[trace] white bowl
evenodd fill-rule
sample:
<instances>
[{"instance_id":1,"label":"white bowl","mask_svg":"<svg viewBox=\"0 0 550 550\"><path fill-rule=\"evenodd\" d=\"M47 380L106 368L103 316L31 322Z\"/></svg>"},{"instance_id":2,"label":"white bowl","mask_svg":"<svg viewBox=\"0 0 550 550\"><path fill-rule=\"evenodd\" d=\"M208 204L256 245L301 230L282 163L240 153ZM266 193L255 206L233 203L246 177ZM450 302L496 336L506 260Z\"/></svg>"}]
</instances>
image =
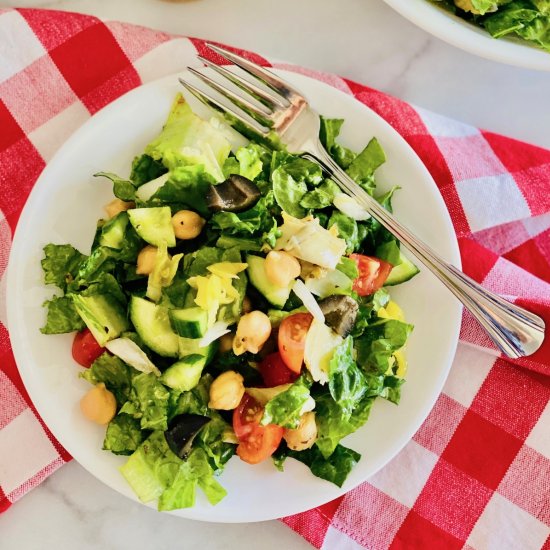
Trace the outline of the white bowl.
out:
<instances>
[{"instance_id":1,"label":"white bowl","mask_svg":"<svg viewBox=\"0 0 550 550\"><path fill-rule=\"evenodd\" d=\"M403 16L419 27L432 34L436 37L468 52L491 60L530 69L550 71L550 53L514 39L505 38L495 39L486 31L425 0L383 0L390 6Z\"/></svg>"},{"instance_id":2,"label":"white bowl","mask_svg":"<svg viewBox=\"0 0 550 550\"><path fill-rule=\"evenodd\" d=\"M40 264L43 246L50 242L71 243L85 253L89 251L97 219L102 215L102 206L112 198L112 185L90 175L101 170L127 175L132 160L160 130L175 94L181 89L175 75L143 86L123 96L90 119L66 142L46 168L33 189L19 221L10 258L7 293L10 335L17 363L25 385L40 414L55 436L80 464L110 487L135 500L135 495L118 470L126 459L101 450L105 429L85 420L79 410L78 402L90 385L77 377L80 369L71 358L72 335L42 335L39 330L46 319L42 304L55 290L44 285ZM293 460L286 461L284 474L277 471L269 461L252 467L233 457L219 480L229 493L218 506L210 506L201 493L194 508L175 511L176 515L194 519L223 522L247 522L271 519L303 511L335 498L362 482L392 459L412 437L432 408L444 384L456 349L461 317L461 306L427 270L423 270L417 277L391 291L415 327L408 346L409 374L399 407L381 399L375 403L366 426L345 440L345 444L362 453L362 458L341 489L312 475L307 467ZM328 116L346 118L342 136L344 144L359 149L376 135L387 153L388 161L380 170L380 191L388 190L394 183L403 186L393 201L396 215L430 244L447 260L460 265L457 242L449 215L437 188L426 168L405 141L379 116L349 95L310 78L285 71L279 71L309 98L318 111Z\"/></svg>"}]
</instances>

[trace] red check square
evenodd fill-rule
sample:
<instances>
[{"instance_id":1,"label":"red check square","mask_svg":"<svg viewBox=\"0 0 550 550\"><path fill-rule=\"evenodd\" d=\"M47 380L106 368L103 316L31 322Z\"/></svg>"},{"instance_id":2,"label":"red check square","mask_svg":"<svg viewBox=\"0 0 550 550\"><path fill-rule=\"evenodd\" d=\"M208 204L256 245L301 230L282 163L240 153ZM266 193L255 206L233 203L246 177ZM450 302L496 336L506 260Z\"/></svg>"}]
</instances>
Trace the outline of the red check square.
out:
<instances>
[{"instance_id":1,"label":"red check square","mask_svg":"<svg viewBox=\"0 0 550 550\"><path fill-rule=\"evenodd\" d=\"M28 138L23 138L4 150L0 150L0 189L5 190L11 189L13 191L0 193L0 207L13 232L29 193L45 165L44 161Z\"/></svg>"},{"instance_id":2,"label":"red check square","mask_svg":"<svg viewBox=\"0 0 550 550\"><path fill-rule=\"evenodd\" d=\"M550 151L527 143L518 141L508 137L488 132L482 132L483 136L507 170L511 172L516 172L543 165L550 165Z\"/></svg>"},{"instance_id":3,"label":"red check square","mask_svg":"<svg viewBox=\"0 0 550 550\"><path fill-rule=\"evenodd\" d=\"M390 546L388 550L416 550L433 549L458 550L463 548L463 541L455 537L421 516L412 509L405 519Z\"/></svg>"},{"instance_id":4,"label":"red check square","mask_svg":"<svg viewBox=\"0 0 550 550\"><path fill-rule=\"evenodd\" d=\"M448 533L461 540L465 541L491 497L493 492L472 476L444 460L440 460L433 470L431 475L413 507L413 511Z\"/></svg>"},{"instance_id":5,"label":"red check square","mask_svg":"<svg viewBox=\"0 0 550 550\"><path fill-rule=\"evenodd\" d=\"M2 129L0 132L0 152L9 147L25 136L24 132L11 113L2 99L0 99L0 126ZM7 185L4 189L8 189Z\"/></svg>"},{"instance_id":6,"label":"red check square","mask_svg":"<svg viewBox=\"0 0 550 550\"><path fill-rule=\"evenodd\" d=\"M49 50L53 49L89 27L97 23L98 19L92 16L61 11L29 9L19 9L18 11L23 17L43 45Z\"/></svg>"},{"instance_id":7,"label":"red check square","mask_svg":"<svg viewBox=\"0 0 550 550\"><path fill-rule=\"evenodd\" d=\"M470 410L476 413L520 440L524 441L536 423L550 397L550 387L544 385L531 373L524 369L519 369L503 359L497 361L485 380L473 401Z\"/></svg>"},{"instance_id":8,"label":"red check square","mask_svg":"<svg viewBox=\"0 0 550 550\"><path fill-rule=\"evenodd\" d=\"M518 452L522 444L520 440L471 410L469 410L456 430L452 438L441 456L447 462L474 479L491 489L496 489L502 478Z\"/></svg>"},{"instance_id":9,"label":"red check square","mask_svg":"<svg viewBox=\"0 0 550 550\"><path fill-rule=\"evenodd\" d=\"M529 168L524 170L511 173L518 187L524 196L533 216L546 213L550 210L550 198L548 176L550 169L550 160L547 164Z\"/></svg>"},{"instance_id":10,"label":"red check square","mask_svg":"<svg viewBox=\"0 0 550 550\"><path fill-rule=\"evenodd\" d=\"M103 23L97 23L70 38L52 50L50 56L74 91L82 100L92 113L99 108L139 83L139 78L115 39Z\"/></svg>"}]
</instances>

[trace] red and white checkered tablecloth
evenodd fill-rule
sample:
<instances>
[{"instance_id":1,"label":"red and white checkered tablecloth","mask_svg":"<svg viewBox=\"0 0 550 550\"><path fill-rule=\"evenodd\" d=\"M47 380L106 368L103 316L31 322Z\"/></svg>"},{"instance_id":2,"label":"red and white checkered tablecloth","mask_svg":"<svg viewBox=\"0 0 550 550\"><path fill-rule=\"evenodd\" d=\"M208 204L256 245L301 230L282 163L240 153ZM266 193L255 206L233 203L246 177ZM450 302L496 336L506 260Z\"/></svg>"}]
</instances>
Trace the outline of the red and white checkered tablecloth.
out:
<instances>
[{"instance_id":1,"label":"red and white checkered tablecloth","mask_svg":"<svg viewBox=\"0 0 550 550\"><path fill-rule=\"evenodd\" d=\"M318 548L421 549L550 549L550 337L536 355L513 362L499 357L473 320L465 313L458 352L447 383L432 412L413 439L395 459L371 479L334 502L282 520ZM5 273L12 235L31 187L58 147L88 118L117 97L140 84L196 64L195 52L213 58L201 40L180 37L117 22L102 22L91 16L32 9L0 9L0 278L0 400L0 510L4 510L71 458L42 423L22 385L9 343L5 310ZM358 99L385 118L410 144L430 170L449 209L459 241L465 271L486 286L539 313L550 327L550 151L463 124L412 106L380 92L336 76L284 66L328 83ZM253 60L269 65L267 59L248 53Z\"/></svg>"}]
</instances>

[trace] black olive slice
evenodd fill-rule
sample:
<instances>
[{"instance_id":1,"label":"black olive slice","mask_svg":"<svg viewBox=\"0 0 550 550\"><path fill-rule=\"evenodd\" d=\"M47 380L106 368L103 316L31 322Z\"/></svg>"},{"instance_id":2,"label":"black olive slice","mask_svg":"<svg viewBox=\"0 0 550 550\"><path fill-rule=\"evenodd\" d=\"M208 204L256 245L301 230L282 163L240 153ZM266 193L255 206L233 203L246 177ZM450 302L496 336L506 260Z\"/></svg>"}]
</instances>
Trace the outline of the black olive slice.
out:
<instances>
[{"instance_id":1,"label":"black olive slice","mask_svg":"<svg viewBox=\"0 0 550 550\"><path fill-rule=\"evenodd\" d=\"M345 295L332 295L320 301L319 305L325 317L325 321L327 325L344 338L352 331L357 316L358 308L357 302L349 296Z\"/></svg>"},{"instance_id":2,"label":"black olive slice","mask_svg":"<svg viewBox=\"0 0 550 550\"><path fill-rule=\"evenodd\" d=\"M188 454L190 453L193 440L200 430L210 421L209 417L193 414L181 414L174 417L170 422L168 428L164 433L169 448L178 456L183 459L187 458Z\"/></svg>"},{"instance_id":3,"label":"black olive slice","mask_svg":"<svg viewBox=\"0 0 550 550\"><path fill-rule=\"evenodd\" d=\"M225 181L216 185L211 185L207 195L207 203L210 210L214 212L222 211L239 212L246 210L254 206L259 199L261 195L259 188L249 179L239 175L231 174Z\"/></svg>"}]
</instances>

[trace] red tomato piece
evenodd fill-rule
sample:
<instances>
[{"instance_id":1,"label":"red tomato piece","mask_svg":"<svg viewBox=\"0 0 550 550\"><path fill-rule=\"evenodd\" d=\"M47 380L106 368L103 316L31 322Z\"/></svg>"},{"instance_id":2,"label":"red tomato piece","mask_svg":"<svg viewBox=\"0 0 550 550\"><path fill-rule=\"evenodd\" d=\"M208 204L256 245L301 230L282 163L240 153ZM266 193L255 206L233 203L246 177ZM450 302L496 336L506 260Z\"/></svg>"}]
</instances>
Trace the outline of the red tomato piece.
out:
<instances>
[{"instance_id":1,"label":"red tomato piece","mask_svg":"<svg viewBox=\"0 0 550 550\"><path fill-rule=\"evenodd\" d=\"M105 348L101 347L95 339L90 330L86 328L75 335L72 347L72 355L75 361L83 367L89 368L96 359L105 352Z\"/></svg>"},{"instance_id":2,"label":"red tomato piece","mask_svg":"<svg viewBox=\"0 0 550 550\"><path fill-rule=\"evenodd\" d=\"M298 376L298 374L288 368L281 356L280 352L275 352L266 356L259 365L259 369L266 387L272 387L293 382Z\"/></svg>"},{"instance_id":3,"label":"red tomato piece","mask_svg":"<svg viewBox=\"0 0 550 550\"><path fill-rule=\"evenodd\" d=\"M256 464L270 457L278 447L283 437L283 428L277 425L271 424L269 425L256 427L245 440L240 441L236 451L239 457L244 461L250 464Z\"/></svg>"},{"instance_id":4,"label":"red tomato piece","mask_svg":"<svg viewBox=\"0 0 550 550\"><path fill-rule=\"evenodd\" d=\"M245 393L239 405L233 412L233 428L236 435L239 440L245 439L250 434L254 428L259 426L259 423L263 414L263 407L252 397L249 394Z\"/></svg>"},{"instance_id":5,"label":"red tomato piece","mask_svg":"<svg viewBox=\"0 0 550 550\"><path fill-rule=\"evenodd\" d=\"M372 294L381 288L389 275L393 266L389 263L383 260L377 258L359 254L352 254L348 257L356 262L359 272L359 276L353 281L353 289L359 296L366 296Z\"/></svg>"},{"instance_id":6,"label":"red tomato piece","mask_svg":"<svg viewBox=\"0 0 550 550\"><path fill-rule=\"evenodd\" d=\"M278 343L279 351L284 362L289 369L297 374L300 373L304 356L305 339L310 326L313 320L313 316L309 313L296 313L285 318L281 323L278 334Z\"/></svg>"},{"instance_id":7,"label":"red tomato piece","mask_svg":"<svg viewBox=\"0 0 550 550\"><path fill-rule=\"evenodd\" d=\"M234 410L233 417L233 427L239 441L237 449L237 453L242 460L251 464L256 464L264 460L273 454L281 442L284 431L282 427L272 424L265 426L261 426L260 422L264 409L256 400L249 395L245 393L238 407Z\"/></svg>"}]
</instances>

